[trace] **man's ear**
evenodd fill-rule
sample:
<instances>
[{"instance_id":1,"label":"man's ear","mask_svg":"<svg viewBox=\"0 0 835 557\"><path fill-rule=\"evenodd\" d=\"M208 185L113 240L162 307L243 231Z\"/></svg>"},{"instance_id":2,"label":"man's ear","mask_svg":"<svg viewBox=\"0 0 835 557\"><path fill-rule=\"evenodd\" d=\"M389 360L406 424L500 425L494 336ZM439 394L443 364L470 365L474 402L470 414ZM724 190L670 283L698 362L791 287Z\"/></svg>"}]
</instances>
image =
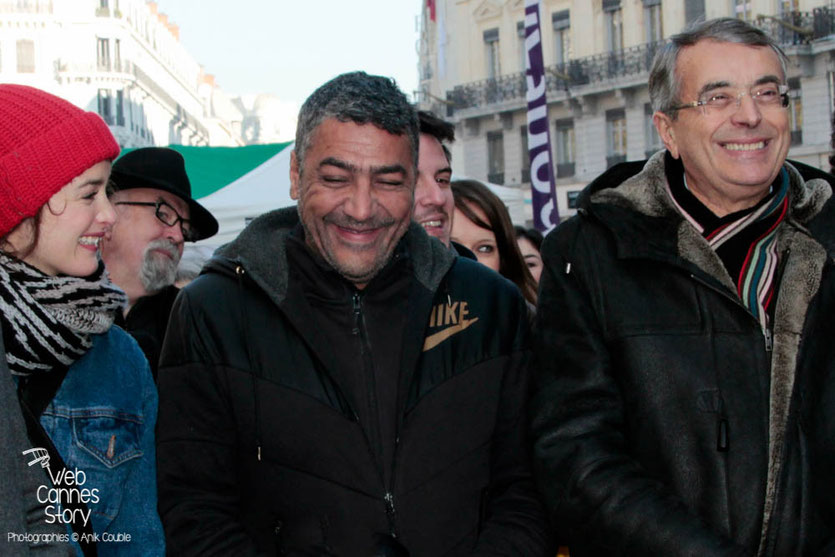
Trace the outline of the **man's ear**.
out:
<instances>
[{"instance_id":1,"label":"man's ear","mask_svg":"<svg viewBox=\"0 0 835 557\"><path fill-rule=\"evenodd\" d=\"M298 161L295 150L291 152L290 169L290 179L291 183L290 194L291 199L295 200L299 200L299 185L300 177Z\"/></svg>"},{"instance_id":2,"label":"man's ear","mask_svg":"<svg viewBox=\"0 0 835 557\"><path fill-rule=\"evenodd\" d=\"M677 159L679 158L679 150L677 144L673 127L673 121L670 116L657 110L653 115L653 122L663 143L672 156Z\"/></svg>"}]
</instances>

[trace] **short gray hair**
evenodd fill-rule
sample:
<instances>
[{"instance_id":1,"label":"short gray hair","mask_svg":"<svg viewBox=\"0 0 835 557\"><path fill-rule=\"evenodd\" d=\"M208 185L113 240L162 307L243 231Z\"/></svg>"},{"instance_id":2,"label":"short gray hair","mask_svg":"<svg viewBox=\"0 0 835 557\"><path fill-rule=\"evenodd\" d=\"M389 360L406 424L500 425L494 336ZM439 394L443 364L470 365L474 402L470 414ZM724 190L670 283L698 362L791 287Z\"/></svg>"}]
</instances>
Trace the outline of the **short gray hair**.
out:
<instances>
[{"instance_id":1,"label":"short gray hair","mask_svg":"<svg viewBox=\"0 0 835 557\"><path fill-rule=\"evenodd\" d=\"M353 122L359 124L370 123L383 130L396 135L405 135L409 141L415 169L418 161L419 129L416 111L392 78L371 75L359 71L339 75L321 86L308 97L300 109L296 131L295 152L300 170L303 166L303 158L310 145L311 137L316 128L326 119L335 118L342 122Z\"/></svg>"},{"instance_id":2,"label":"short gray hair","mask_svg":"<svg viewBox=\"0 0 835 557\"><path fill-rule=\"evenodd\" d=\"M784 79L787 72L788 59L775 40L761 30L740 19L727 17L703 21L696 21L679 34L672 36L660 49L655 56L649 78L649 92L653 111L660 111L675 119L678 113L673 107L679 104L680 79L676 72L677 57L684 47L692 46L703 40L709 40L755 46L769 46L779 58Z\"/></svg>"}]
</instances>

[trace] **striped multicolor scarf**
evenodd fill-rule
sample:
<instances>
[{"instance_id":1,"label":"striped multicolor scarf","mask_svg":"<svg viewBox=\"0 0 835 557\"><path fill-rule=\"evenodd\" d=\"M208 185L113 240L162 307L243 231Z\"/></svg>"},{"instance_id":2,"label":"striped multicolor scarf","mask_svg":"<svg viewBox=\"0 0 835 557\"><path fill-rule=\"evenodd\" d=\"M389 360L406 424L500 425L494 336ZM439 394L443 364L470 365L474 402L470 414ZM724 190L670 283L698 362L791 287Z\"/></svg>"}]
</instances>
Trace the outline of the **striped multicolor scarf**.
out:
<instances>
[{"instance_id":1,"label":"striped multicolor scarf","mask_svg":"<svg viewBox=\"0 0 835 557\"><path fill-rule=\"evenodd\" d=\"M676 180L668 180L668 190L674 203L685 219L699 231L719 256L736 284L741 301L758 321L764 331L768 330L769 316L777 278L778 256L775 238L778 225L784 220L788 207L788 174L784 167L772 187L772 192L753 207L721 218L715 216L690 193L682 179L680 188Z\"/></svg>"},{"instance_id":2,"label":"striped multicolor scarf","mask_svg":"<svg viewBox=\"0 0 835 557\"><path fill-rule=\"evenodd\" d=\"M81 357L92 345L91 335L107 331L113 322L115 312L125 306L127 296L110 282L102 264L92 276L84 278L64 276L50 276L23 262L0 251L0 314L3 324L3 337L8 365L12 374L23 376L48 372L56 368L68 366Z\"/></svg>"}]
</instances>

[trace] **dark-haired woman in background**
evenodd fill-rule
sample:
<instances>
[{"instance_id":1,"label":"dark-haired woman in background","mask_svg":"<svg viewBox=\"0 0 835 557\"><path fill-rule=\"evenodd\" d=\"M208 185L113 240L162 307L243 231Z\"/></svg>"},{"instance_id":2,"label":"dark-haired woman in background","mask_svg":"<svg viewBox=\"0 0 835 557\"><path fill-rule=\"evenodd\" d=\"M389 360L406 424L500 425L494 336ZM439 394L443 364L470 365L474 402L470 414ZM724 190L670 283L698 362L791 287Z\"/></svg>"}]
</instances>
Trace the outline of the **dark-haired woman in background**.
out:
<instances>
[{"instance_id":1,"label":"dark-haired woman in background","mask_svg":"<svg viewBox=\"0 0 835 557\"><path fill-rule=\"evenodd\" d=\"M451 236L452 240L471 250L476 256L479 262L491 268L516 284L527 301L532 305L536 304L537 289L536 284L524 261L516 241L515 232L507 209L503 202L483 183L473 180L457 180L452 182L451 186L455 200L455 211Z\"/></svg>"},{"instance_id":2,"label":"dark-haired woman in background","mask_svg":"<svg viewBox=\"0 0 835 557\"><path fill-rule=\"evenodd\" d=\"M543 239L542 235L538 230L525 228L517 225L514 229L518 246L528 269L537 285L538 285L543 266L540 250Z\"/></svg>"}]
</instances>

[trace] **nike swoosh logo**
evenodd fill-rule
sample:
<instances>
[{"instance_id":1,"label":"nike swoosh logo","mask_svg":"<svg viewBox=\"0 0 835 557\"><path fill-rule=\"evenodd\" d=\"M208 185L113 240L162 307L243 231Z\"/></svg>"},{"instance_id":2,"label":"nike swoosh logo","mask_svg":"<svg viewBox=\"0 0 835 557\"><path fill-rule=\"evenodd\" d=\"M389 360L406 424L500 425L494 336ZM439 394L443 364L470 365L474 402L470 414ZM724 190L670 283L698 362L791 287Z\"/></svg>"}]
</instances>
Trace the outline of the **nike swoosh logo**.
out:
<instances>
[{"instance_id":1,"label":"nike swoosh logo","mask_svg":"<svg viewBox=\"0 0 835 557\"><path fill-rule=\"evenodd\" d=\"M452 336L464 330L479 320L479 318L477 317L473 319L466 319L459 323L451 326L443 330L433 334L425 338L425 342L423 348L423 352L430 350Z\"/></svg>"}]
</instances>

